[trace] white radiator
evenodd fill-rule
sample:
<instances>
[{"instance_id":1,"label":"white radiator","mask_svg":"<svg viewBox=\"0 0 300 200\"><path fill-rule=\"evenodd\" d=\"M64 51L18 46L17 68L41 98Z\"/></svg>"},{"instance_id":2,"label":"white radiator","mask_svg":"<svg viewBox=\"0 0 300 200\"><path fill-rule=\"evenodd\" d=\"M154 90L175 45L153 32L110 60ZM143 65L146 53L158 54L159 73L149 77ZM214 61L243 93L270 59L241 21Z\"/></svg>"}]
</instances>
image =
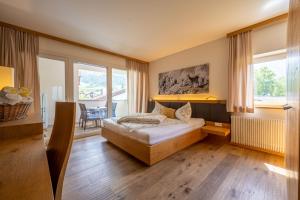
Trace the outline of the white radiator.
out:
<instances>
[{"instance_id":1,"label":"white radiator","mask_svg":"<svg viewBox=\"0 0 300 200\"><path fill-rule=\"evenodd\" d=\"M280 153L284 153L285 145L284 143L285 139L285 120L277 119L265 119L253 118L241 116L231 116L231 142L238 144L246 145L252 147L254 147L266 150Z\"/></svg>"}]
</instances>

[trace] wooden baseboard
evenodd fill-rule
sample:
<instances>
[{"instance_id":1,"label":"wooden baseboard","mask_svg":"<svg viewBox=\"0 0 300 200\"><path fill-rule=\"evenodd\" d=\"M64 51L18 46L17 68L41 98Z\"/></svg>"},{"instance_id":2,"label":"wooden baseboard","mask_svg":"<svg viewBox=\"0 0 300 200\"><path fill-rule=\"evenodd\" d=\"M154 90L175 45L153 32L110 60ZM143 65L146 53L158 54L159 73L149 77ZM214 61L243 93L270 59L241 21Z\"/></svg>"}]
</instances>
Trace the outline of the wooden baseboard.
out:
<instances>
[{"instance_id":1,"label":"wooden baseboard","mask_svg":"<svg viewBox=\"0 0 300 200\"><path fill-rule=\"evenodd\" d=\"M243 148L252 150L257 151L258 151L270 154L279 156L284 157L285 155L286 154L274 151L264 149L256 147L254 147L246 145L236 143L232 142L229 143L232 145L237 146Z\"/></svg>"}]
</instances>

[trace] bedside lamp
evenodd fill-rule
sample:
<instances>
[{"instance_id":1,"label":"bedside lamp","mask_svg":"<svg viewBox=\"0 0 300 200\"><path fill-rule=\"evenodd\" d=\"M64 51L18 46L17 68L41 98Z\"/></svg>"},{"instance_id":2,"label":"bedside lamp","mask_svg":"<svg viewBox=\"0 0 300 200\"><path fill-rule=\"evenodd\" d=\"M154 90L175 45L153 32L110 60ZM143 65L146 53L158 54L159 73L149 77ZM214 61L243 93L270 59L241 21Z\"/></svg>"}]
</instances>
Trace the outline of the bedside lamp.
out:
<instances>
[{"instance_id":1,"label":"bedside lamp","mask_svg":"<svg viewBox=\"0 0 300 200\"><path fill-rule=\"evenodd\" d=\"M14 68L8 67L0 66L0 91L3 87L7 86L14 87Z\"/></svg>"}]
</instances>

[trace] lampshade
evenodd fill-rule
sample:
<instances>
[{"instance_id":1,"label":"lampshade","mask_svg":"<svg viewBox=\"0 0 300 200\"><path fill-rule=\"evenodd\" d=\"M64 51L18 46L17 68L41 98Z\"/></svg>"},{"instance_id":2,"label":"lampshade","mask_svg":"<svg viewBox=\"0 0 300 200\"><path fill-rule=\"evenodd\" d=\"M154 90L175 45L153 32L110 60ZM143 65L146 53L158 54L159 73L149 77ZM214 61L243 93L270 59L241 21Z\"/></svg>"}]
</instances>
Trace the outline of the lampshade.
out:
<instances>
[{"instance_id":1,"label":"lampshade","mask_svg":"<svg viewBox=\"0 0 300 200\"><path fill-rule=\"evenodd\" d=\"M14 68L8 67L0 66L0 89L1 89L6 86L9 86L14 87Z\"/></svg>"}]
</instances>

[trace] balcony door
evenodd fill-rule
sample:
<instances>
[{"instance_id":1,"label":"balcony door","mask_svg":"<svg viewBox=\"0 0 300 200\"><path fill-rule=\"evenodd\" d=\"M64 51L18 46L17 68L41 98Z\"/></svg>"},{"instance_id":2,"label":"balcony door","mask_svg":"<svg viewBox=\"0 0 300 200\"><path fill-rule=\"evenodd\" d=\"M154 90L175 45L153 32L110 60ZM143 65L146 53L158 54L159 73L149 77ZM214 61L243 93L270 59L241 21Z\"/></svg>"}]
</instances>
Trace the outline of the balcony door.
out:
<instances>
[{"instance_id":1,"label":"balcony door","mask_svg":"<svg viewBox=\"0 0 300 200\"><path fill-rule=\"evenodd\" d=\"M94 111L94 113L100 113L100 118L116 117L123 116L128 114L128 93L127 84L128 80L127 76L127 70L118 68L97 65L93 64L89 64L81 62L73 62L74 82L74 99L77 103L77 115L76 119L78 123L79 121L81 111L78 103L84 104L87 110ZM94 127L92 123L90 123L88 127L90 131Z\"/></svg>"},{"instance_id":2,"label":"balcony door","mask_svg":"<svg viewBox=\"0 0 300 200\"><path fill-rule=\"evenodd\" d=\"M123 116L128 114L128 91L127 87L128 79L127 80L128 75L127 70L121 69L112 68L112 93L111 91L112 99L112 107L111 105L112 111L112 117L118 117Z\"/></svg>"},{"instance_id":3,"label":"balcony door","mask_svg":"<svg viewBox=\"0 0 300 200\"><path fill-rule=\"evenodd\" d=\"M74 68L74 99L77 103L77 115L76 120L79 121L80 114L81 114L80 110L79 103L81 103L85 105L87 109L94 109L96 110L100 108L102 109L101 115L103 119L104 118L108 117L108 111L107 109L108 105L107 73L107 67L101 66L77 62L73 64Z\"/></svg>"},{"instance_id":4,"label":"balcony door","mask_svg":"<svg viewBox=\"0 0 300 200\"><path fill-rule=\"evenodd\" d=\"M65 69L66 65L64 60L54 59L48 57L44 57L38 56L38 67L40 83L41 106L42 118L43 118L44 128L47 128L52 126L54 122L55 110L55 103L58 101L65 101L65 90L66 86L65 81Z\"/></svg>"}]
</instances>

